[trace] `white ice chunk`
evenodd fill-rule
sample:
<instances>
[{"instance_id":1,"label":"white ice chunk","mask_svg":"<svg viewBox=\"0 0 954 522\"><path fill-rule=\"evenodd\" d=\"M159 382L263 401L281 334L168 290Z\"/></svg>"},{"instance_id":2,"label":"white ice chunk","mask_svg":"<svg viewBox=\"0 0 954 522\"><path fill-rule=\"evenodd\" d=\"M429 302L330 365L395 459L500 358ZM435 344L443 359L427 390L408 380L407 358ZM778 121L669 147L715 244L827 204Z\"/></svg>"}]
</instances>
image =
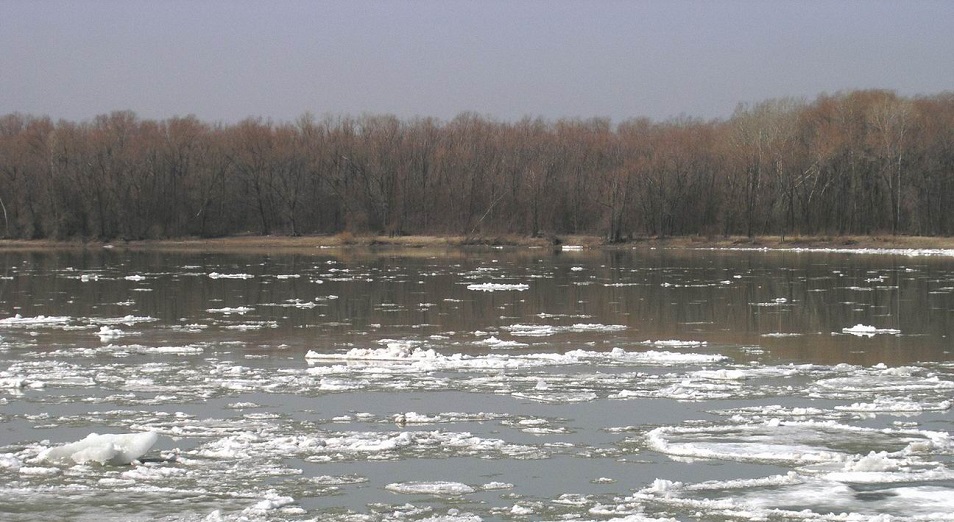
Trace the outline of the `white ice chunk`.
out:
<instances>
[{"instance_id":1,"label":"white ice chunk","mask_svg":"<svg viewBox=\"0 0 954 522\"><path fill-rule=\"evenodd\" d=\"M866 456L850 459L844 466L844 470L850 472L874 472L897 471L905 463L896 458L893 458L885 451L878 452L872 451Z\"/></svg>"},{"instance_id":2,"label":"white ice chunk","mask_svg":"<svg viewBox=\"0 0 954 522\"><path fill-rule=\"evenodd\" d=\"M0 373L0 389L9 389L18 390L24 388L28 386L29 382L26 378L9 376Z\"/></svg>"},{"instance_id":3,"label":"white ice chunk","mask_svg":"<svg viewBox=\"0 0 954 522\"><path fill-rule=\"evenodd\" d=\"M225 274L214 272L208 274L208 277L212 279L250 279L255 277L249 274L242 273L234 274Z\"/></svg>"},{"instance_id":4,"label":"white ice chunk","mask_svg":"<svg viewBox=\"0 0 954 522\"><path fill-rule=\"evenodd\" d=\"M690 375L693 377L712 380L725 380L729 381L736 380L743 380L749 378L749 374L744 370L723 368L724 369L712 370L702 370L694 372Z\"/></svg>"},{"instance_id":5,"label":"white ice chunk","mask_svg":"<svg viewBox=\"0 0 954 522\"><path fill-rule=\"evenodd\" d=\"M21 326L46 326L65 325L72 319L67 316L47 316L41 315L34 317L22 317L19 313L14 316L4 319L0 319L0 327Z\"/></svg>"},{"instance_id":6,"label":"white ice chunk","mask_svg":"<svg viewBox=\"0 0 954 522\"><path fill-rule=\"evenodd\" d=\"M510 331L512 335L518 336L543 337L553 335L558 331L557 327L549 325L523 324L516 324L503 328Z\"/></svg>"},{"instance_id":7,"label":"white ice chunk","mask_svg":"<svg viewBox=\"0 0 954 522\"><path fill-rule=\"evenodd\" d=\"M858 336L869 337L880 334L890 334L895 335L900 334L900 331L895 329L881 329L868 325L858 324L854 326L842 329L842 333Z\"/></svg>"},{"instance_id":8,"label":"white ice chunk","mask_svg":"<svg viewBox=\"0 0 954 522\"><path fill-rule=\"evenodd\" d=\"M280 495L271 490L266 493L265 498L258 502L253 506L243 511L243 515L262 515L266 512L284 507L294 503L294 499L292 497Z\"/></svg>"},{"instance_id":9,"label":"white ice chunk","mask_svg":"<svg viewBox=\"0 0 954 522\"><path fill-rule=\"evenodd\" d=\"M525 284L486 283L481 283L479 284L471 284L466 287L469 290L489 292L500 291L524 291L529 289L529 285Z\"/></svg>"},{"instance_id":10,"label":"white ice chunk","mask_svg":"<svg viewBox=\"0 0 954 522\"><path fill-rule=\"evenodd\" d=\"M578 323L565 328L568 331L576 333L599 332L606 332L621 331L626 329L626 325L607 325L596 323Z\"/></svg>"},{"instance_id":11,"label":"white ice chunk","mask_svg":"<svg viewBox=\"0 0 954 522\"><path fill-rule=\"evenodd\" d=\"M23 465L21 461L13 454L9 453L0 454L0 469L6 469L15 471L20 469Z\"/></svg>"},{"instance_id":12,"label":"white ice chunk","mask_svg":"<svg viewBox=\"0 0 954 522\"><path fill-rule=\"evenodd\" d=\"M624 325L607 325L596 323L579 323L567 326L559 326L535 324L516 324L503 327L503 329L508 330L513 336L538 337L544 337L554 335L560 333L591 333L624 331L627 327Z\"/></svg>"},{"instance_id":13,"label":"white ice chunk","mask_svg":"<svg viewBox=\"0 0 954 522\"><path fill-rule=\"evenodd\" d=\"M529 346L525 343L521 343L516 341L508 341L499 339L494 336L492 336L484 340L480 341L474 344L485 345L495 349L513 348L520 347L524 347Z\"/></svg>"},{"instance_id":14,"label":"white ice chunk","mask_svg":"<svg viewBox=\"0 0 954 522\"><path fill-rule=\"evenodd\" d=\"M629 352L617 347L608 352L573 350L563 353L542 353L519 355L501 355L473 356L459 353L450 355L439 354L432 349L424 349L413 345L420 341L403 341L381 340L388 343L388 348L375 349L371 348L354 348L345 353L320 353L311 349L305 356L306 360L385 361L406 364L415 371L431 371L437 369L486 369L523 368L560 365L588 364L593 362L618 365L623 364L672 365L691 364L710 364L725 360L726 356L715 354L680 353L662 351Z\"/></svg>"},{"instance_id":15,"label":"white ice chunk","mask_svg":"<svg viewBox=\"0 0 954 522\"><path fill-rule=\"evenodd\" d=\"M242 315L254 310L253 308L245 306L240 306L238 307L232 307L214 308L206 309L206 312L213 313L221 313L225 315L237 314Z\"/></svg>"},{"instance_id":16,"label":"white ice chunk","mask_svg":"<svg viewBox=\"0 0 954 522\"><path fill-rule=\"evenodd\" d=\"M111 328L108 326L101 326L99 331L97 334L100 338L102 342L107 342L110 340L115 339L126 334L122 330Z\"/></svg>"},{"instance_id":17,"label":"white ice chunk","mask_svg":"<svg viewBox=\"0 0 954 522\"><path fill-rule=\"evenodd\" d=\"M474 488L465 484L457 482L437 481L433 482L415 482L393 483L386 485L385 489L396 493L426 495L437 495L441 496L448 495L454 496L467 494L475 492Z\"/></svg>"},{"instance_id":18,"label":"white ice chunk","mask_svg":"<svg viewBox=\"0 0 954 522\"><path fill-rule=\"evenodd\" d=\"M379 341L380 344L385 344L387 348L353 348L344 354L323 354L311 350L305 354L306 359L334 359L380 361L436 360L441 357L432 349L424 349L419 347L420 342L412 340L402 340L384 339Z\"/></svg>"},{"instance_id":19,"label":"white ice chunk","mask_svg":"<svg viewBox=\"0 0 954 522\"><path fill-rule=\"evenodd\" d=\"M47 477L59 474L61 470L53 467L33 466L22 466L17 471L22 475L42 477Z\"/></svg>"},{"instance_id":20,"label":"white ice chunk","mask_svg":"<svg viewBox=\"0 0 954 522\"><path fill-rule=\"evenodd\" d=\"M952 401L948 400L937 402L930 402L918 401L908 398L880 397L876 397L873 402L865 403L855 403L845 406L835 406L835 410L852 412L875 413L921 413L925 411L944 411L952 408Z\"/></svg>"},{"instance_id":21,"label":"white ice chunk","mask_svg":"<svg viewBox=\"0 0 954 522\"><path fill-rule=\"evenodd\" d=\"M133 326L138 323L145 322L154 322L158 319L148 316L139 316L127 315L122 317L106 318L96 318L91 320L94 322L101 325L120 325ZM131 305L135 303L130 302L128 303L116 303L119 304L126 304Z\"/></svg>"},{"instance_id":22,"label":"white ice chunk","mask_svg":"<svg viewBox=\"0 0 954 522\"><path fill-rule=\"evenodd\" d=\"M672 340L658 340L656 341L648 340L643 342L643 344L659 347L667 347L671 348L678 347L699 347L707 345L707 341L694 341Z\"/></svg>"},{"instance_id":23,"label":"white ice chunk","mask_svg":"<svg viewBox=\"0 0 954 522\"><path fill-rule=\"evenodd\" d=\"M95 462L115 465L128 464L142 456L151 449L158 439L158 434L154 432L144 432L127 434L90 434L83 440L47 449L38 455L39 460L62 464Z\"/></svg>"}]
</instances>

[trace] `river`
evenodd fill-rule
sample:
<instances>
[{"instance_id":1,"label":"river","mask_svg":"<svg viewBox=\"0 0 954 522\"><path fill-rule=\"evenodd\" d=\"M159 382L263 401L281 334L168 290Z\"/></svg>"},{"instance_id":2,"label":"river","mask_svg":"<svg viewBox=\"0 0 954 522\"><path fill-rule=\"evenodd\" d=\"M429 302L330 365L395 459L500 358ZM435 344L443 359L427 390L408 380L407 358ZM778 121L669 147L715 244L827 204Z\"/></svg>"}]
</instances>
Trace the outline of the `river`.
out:
<instances>
[{"instance_id":1,"label":"river","mask_svg":"<svg viewBox=\"0 0 954 522\"><path fill-rule=\"evenodd\" d=\"M333 521L708 520L954 520L954 484L951 400L954 395L954 257L793 251L505 249L336 249L246 254L199 254L102 248L0 252L0 520L329 520ZM124 433L144 447L127 445Z\"/></svg>"}]
</instances>

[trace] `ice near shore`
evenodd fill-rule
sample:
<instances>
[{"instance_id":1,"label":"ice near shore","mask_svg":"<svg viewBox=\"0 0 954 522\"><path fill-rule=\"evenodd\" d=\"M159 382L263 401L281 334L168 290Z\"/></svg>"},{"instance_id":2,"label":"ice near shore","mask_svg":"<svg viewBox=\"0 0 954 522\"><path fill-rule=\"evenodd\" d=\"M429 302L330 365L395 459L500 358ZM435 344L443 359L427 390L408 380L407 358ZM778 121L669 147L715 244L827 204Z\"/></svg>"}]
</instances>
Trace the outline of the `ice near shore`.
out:
<instances>
[{"instance_id":1,"label":"ice near shore","mask_svg":"<svg viewBox=\"0 0 954 522\"><path fill-rule=\"evenodd\" d=\"M99 434L93 433L79 441L50 448L41 452L38 456L38 460L59 464L81 464L92 462L107 465L123 465L132 463L150 450L158 440L158 434L154 432L144 432L142 433L116 434Z\"/></svg>"}]
</instances>

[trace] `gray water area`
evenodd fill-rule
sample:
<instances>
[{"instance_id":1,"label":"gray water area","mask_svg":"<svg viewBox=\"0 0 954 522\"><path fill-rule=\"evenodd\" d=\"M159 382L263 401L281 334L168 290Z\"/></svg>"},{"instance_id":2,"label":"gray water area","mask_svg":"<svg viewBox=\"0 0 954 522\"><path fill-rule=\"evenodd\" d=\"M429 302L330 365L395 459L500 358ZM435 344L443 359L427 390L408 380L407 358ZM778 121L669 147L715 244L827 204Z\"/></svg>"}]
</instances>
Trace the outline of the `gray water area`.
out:
<instances>
[{"instance_id":1,"label":"gray water area","mask_svg":"<svg viewBox=\"0 0 954 522\"><path fill-rule=\"evenodd\" d=\"M313 253L203 254L114 249L0 252L0 520L265 520L414 521L627 520L954 520L954 441L951 437L954 386L954 257L809 252L660 250L554 251L540 249L386 250L316 249ZM143 440L159 435L149 450L126 459L120 433Z\"/></svg>"}]
</instances>

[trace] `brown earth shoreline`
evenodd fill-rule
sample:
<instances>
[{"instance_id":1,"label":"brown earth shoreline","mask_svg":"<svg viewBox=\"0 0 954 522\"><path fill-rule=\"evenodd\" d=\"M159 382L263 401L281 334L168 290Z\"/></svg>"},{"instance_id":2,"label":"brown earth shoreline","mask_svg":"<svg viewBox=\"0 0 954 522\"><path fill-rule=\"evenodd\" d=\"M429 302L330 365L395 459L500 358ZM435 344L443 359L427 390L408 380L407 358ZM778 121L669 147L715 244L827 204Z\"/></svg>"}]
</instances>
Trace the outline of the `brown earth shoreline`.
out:
<instances>
[{"instance_id":1,"label":"brown earth shoreline","mask_svg":"<svg viewBox=\"0 0 954 522\"><path fill-rule=\"evenodd\" d=\"M218 238L191 238L155 240L99 242L35 240L0 240L0 251L21 250L116 248L139 250L210 252L273 251L301 251L319 248L362 249L442 248L446 249L495 246L549 248L572 245L590 249L687 248L828 248L851 249L873 248L886 249L954 249L954 237L884 236L798 236L782 238L778 236L740 237L653 237L637 238L626 242L609 244L599 236L565 236L542 238L534 238L523 236L492 236L480 237L448 236L354 236L347 233L330 236L234 236Z\"/></svg>"}]
</instances>

